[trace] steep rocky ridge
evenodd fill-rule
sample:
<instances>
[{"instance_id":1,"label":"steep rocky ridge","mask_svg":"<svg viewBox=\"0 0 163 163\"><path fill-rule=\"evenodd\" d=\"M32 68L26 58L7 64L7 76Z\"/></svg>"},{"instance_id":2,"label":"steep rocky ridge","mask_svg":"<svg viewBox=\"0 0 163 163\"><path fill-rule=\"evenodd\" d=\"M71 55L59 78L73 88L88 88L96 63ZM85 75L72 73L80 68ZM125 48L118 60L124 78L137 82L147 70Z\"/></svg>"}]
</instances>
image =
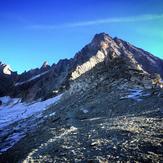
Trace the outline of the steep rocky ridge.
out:
<instances>
[{"instance_id":1,"label":"steep rocky ridge","mask_svg":"<svg viewBox=\"0 0 163 163\"><path fill-rule=\"evenodd\" d=\"M94 67L99 63L104 62L109 72L109 67L113 67L115 73L119 69L125 69L126 73L129 70L136 73L147 74L144 76L152 76L156 73L163 77L163 61L149 53L126 42L122 40L117 38L113 38L105 33L101 33L96 35L91 42L87 45L71 59L67 59L61 60L56 64L50 66L45 62L41 68L34 69L17 76L16 80L14 81L15 85L14 90L11 94L13 96L17 96L21 97L25 100L30 100L42 98L42 99L46 99L55 95L69 88L71 81L77 79L81 75L90 70ZM132 76L132 80L134 80L134 76L131 74L129 75ZM121 66L117 64L122 63Z\"/></svg>"}]
</instances>

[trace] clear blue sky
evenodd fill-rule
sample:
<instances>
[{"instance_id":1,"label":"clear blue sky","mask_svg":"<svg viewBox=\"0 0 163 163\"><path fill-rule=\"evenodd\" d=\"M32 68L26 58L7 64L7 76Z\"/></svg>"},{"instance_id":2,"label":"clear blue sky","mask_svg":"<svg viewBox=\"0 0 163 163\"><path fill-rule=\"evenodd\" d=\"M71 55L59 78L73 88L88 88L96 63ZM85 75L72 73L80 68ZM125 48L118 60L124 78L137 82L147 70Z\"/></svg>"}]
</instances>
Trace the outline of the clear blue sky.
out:
<instances>
[{"instance_id":1,"label":"clear blue sky","mask_svg":"<svg viewBox=\"0 0 163 163\"><path fill-rule=\"evenodd\" d=\"M86 44L91 41L92 38L96 33L105 32L109 33L113 37L117 36L162 58L163 58L163 0L0 0L0 61L10 64L12 68L20 73L31 68L40 67L43 62L47 61L51 64L62 58L70 58Z\"/></svg>"}]
</instances>

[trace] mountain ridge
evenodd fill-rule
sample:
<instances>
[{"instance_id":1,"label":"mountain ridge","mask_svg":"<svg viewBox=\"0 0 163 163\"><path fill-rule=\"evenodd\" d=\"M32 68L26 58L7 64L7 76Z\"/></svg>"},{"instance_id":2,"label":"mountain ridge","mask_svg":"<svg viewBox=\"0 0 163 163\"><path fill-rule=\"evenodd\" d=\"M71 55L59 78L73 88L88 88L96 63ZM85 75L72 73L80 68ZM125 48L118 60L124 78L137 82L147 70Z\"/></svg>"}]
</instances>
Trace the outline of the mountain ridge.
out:
<instances>
[{"instance_id":1,"label":"mountain ridge","mask_svg":"<svg viewBox=\"0 0 163 163\"><path fill-rule=\"evenodd\" d=\"M66 59L62 59L56 64L49 66L47 62L44 62L40 68L36 68L28 71L16 76L17 77L12 78L12 91L8 94L14 97L16 96L21 97L26 100L27 99L31 100L41 98L45 99L50 97L54 95L53 92L58 91L58 93L64 90L69 88L70 82L72 79L74 80L86 72L92 69L97 64L101 62L105 62L105 64L112 64L117 58L124 60L124 64L128 65L128 68L146 73L154 76L155 72L156 73L163 77L163 61L157 57L143 50L132 45L131 44L116 37L114 38L105 33L100 33L95 35L91 42L84 46L80 51L75 54L74 58ZM41 86L42 90L38 90ZM31 97L31 93L27 92L33 92Z\"/></svg>"}]
</instances>

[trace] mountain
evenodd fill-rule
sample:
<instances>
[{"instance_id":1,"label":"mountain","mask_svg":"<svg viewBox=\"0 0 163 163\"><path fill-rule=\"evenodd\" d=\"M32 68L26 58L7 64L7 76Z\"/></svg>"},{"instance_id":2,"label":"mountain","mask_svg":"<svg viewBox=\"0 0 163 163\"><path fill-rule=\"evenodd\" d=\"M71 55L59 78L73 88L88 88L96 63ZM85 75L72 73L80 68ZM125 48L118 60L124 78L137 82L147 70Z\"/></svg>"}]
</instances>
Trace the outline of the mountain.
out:
<instances>
[{"instance_id":1,"label":"mountain","mask_svg":"<svg viewBox=\"0 0 163 163\"><path fill-rule=\"evenodd\" d=\"M16 80L17 76L17 72L13 72L9 65L5 64L4 65L1 61L0 63L0 96L2 96L6 95L11 91L13 90L14 86L14 81Z\"/></svg>"},{"instance_id":2,"label":"mountain","mask_svg":"<svg viewBox=\"0 0 163 163\"><path fill-rule=\"evenodd\" d=\"M7 75L11 75L12 74L12 70L9 65L3 64L1 61L0 63L0 72L3 74Z\"/></svg>"},{"instance_id":3,"label":"mountain","mask_svg":"<svg viewBox=\"0 0 163 163\"><path fill-rule=\"evenodd\" d=\"M163 73L163 61L157 57L118 38L113 38L105 33L101 33L95 35L92 41L75 54L74 58L61 60L58 63L51 66L46 62L40 67L18 75L13 79L9 78L12 83L12 89L4 95L11 97L1 97L0 115L6 116L0 119L0 128L2 132L0 135L0 147L2 148L0 158L0 162L31 162L33 161L44 162L115 162L120 161L127 162L159 162L163 157L162 153L163 147L162 141L163 99L162 81Z\"/></svg>"},{"instance_id":4,"label":"mountain","mask_svg":"<svg viewBox=\"0 0 163 163\"><path fill-rule=\"evenodd\" d=\"M153 55L122 40L117 38L113 38L105 33L101 33L96 35L91 42L87 45L71 59L67 59L61 60L56 64L49 66L47 62L44 62L41 68L37 68L23 73L15 78L14 85L9 93L10 96L15 97L20 97L25 100L35 100L40 98L45 99L49 98L59 93L60 93L69 88L71 81L77 78L86 72L92 69L93 67L102 62L105 62L107 69L113 66L115 70L115 64L121 69L120 65L123 69L127 69L127 65L131 73L135 73L139 71L139 73L146 74L146 76L153 76L154 74L158 74L163 78L163 61ZM115 62L123 62L123 64L119 65ZM128 72L128 77L131 76ZM125 73L119 73L118 71L119 75ZM133 75L131 81L134 78ZM7 72L10 73L10 70ZM116 73L116 70L113 72Z\"/></svg>"}]
</instances>

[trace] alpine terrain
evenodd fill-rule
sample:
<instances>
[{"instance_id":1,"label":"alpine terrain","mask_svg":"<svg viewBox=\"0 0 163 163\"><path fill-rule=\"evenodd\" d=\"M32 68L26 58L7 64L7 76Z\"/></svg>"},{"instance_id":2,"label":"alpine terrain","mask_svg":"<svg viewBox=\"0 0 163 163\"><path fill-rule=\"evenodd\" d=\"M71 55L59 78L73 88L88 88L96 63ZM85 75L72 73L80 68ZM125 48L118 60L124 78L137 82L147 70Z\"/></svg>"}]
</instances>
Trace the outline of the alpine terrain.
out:
<instances>
[{"instance_id":1,"label":"alpine terrain","mask_svg":"<svg viewBox=\"0 0 163 163\"><path fill-rule=\"evenodd\" d=\"M11 69L10 66L0 62L0 163L35 162L93 162L97 163L112 162L163 162L163 80L163 60L141 49L134 46L127 42L116 37L114 38L105 33L101 33L95 35L91 42L75 54L74 58L60 60L57 64L49 65L45 61L41 67L19 74Z\"/></svg>"}]
</instances>

